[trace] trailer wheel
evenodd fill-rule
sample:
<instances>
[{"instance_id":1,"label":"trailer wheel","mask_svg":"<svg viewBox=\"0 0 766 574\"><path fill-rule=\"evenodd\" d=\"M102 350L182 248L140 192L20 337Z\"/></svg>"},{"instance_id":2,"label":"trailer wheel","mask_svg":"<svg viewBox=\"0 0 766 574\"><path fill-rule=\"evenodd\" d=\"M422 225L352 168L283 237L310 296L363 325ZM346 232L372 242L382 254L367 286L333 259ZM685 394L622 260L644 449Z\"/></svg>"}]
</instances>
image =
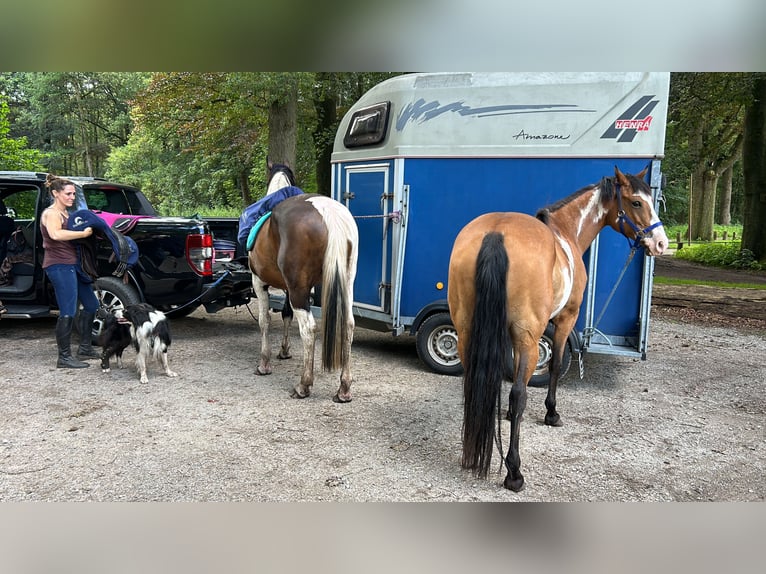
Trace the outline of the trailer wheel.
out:
<instances>
[{"instance_id":1,"label":"trailer wheel","mask_svg":"<svg viewBox=\"0 0 766 574\"><path fill-rule=\"evenodd\" d=\"M117 309L123 309L127 306L141 302L138 291L130 285L125 284L122 280L115 277L99 277L95 282L97 287L96 294L99 300L101 307L111 312ZM92 340L96 342L103 329L103 321L97 314L92 327ZM79 327L79 321L75 321L75 325Z\"/></svg>"},{"instance_id":2,"label":"trailer wheel","mask_svg":"<svg viewBox=\"0 0 766 574\"><path fill-rule=\"evenodd\" d=\"M550 366L553 353L553 339L554 328L553 324L549 323L543 335L538 342L538 358L537 365L527 386L538 387L548 387L550 380ZM566 346L562 360L561 371L559 381L565 376L571 366L572 350L568 340Z\"/></svg>"},{"instance_id":3,"label":"trailer wheel","mask_svg":"<svg viewBox=\"0 0 766 574\"><path fill-rule=\"evenodd\" d=\"M457 342L457 332L451 320L449 313L441 312L430 316L423 322L417 332L416 339L416 347L419 358L431 369L436 373L454 376L462 375L463 368L458 355Z\"/></svg>"}]
</instances>

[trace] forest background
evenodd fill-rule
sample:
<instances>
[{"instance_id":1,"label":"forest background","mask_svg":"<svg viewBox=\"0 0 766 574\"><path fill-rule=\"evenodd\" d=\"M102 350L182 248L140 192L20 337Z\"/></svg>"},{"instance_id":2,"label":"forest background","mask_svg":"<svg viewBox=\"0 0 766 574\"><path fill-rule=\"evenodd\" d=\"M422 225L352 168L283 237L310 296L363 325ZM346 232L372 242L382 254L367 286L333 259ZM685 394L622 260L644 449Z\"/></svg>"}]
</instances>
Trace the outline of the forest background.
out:
<instances>
[{"instance_id":1,"label":"forest background","mask_svg":"<svg viewBox=\"0 0 766 574\"><path fill-rule=\"evenodd\" d=\"M52 72L0 72L0 170L28 170L108 178L140 187L162 214L238 216L243 208L262 196L266 188L266 157L294 166L299 185L306 190L330 195L330 158L336 129L346 110L371 87L398 73L386 72L245 72L222 73ZM681 225L686 239L711 241L717 225L742 224L741 247L748 258L766 264L766 73L672 73L663 173L667 181L664 191L665 205L661 216L666 225Z\"/></svg>"}]
</instances>

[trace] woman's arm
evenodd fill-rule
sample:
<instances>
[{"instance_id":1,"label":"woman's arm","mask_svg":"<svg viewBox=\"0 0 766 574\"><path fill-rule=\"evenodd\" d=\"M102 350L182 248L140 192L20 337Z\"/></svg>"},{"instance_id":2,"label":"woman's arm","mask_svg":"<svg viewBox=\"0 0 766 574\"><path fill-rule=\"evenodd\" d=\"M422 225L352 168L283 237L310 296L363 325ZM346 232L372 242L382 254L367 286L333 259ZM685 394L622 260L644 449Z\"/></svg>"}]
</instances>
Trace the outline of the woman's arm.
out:
<instances>
[{"instance_id":1,"label":"woman's arm","mask_svg":"<svg viewBox=\"0 0 766 574\"><path fill-rule=\"evenodd\" d=\"M42 223L44 224L51 239L58 241L67 241L89 237L93 232L92 227L87 227L81 231L73 231L62 228L61 214L54 209L48 208L43 212L42 219Z\"/></svg>"}]
</instances>

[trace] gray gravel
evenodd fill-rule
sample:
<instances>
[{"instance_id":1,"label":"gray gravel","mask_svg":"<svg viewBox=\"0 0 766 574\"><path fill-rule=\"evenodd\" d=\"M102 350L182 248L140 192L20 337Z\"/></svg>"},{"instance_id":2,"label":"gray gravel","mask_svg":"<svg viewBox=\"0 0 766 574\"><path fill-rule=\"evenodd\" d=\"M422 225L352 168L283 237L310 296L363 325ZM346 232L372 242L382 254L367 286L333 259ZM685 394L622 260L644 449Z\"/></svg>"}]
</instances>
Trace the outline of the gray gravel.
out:
<instances>
[{"instance_id":1,"label":"gray gravel","mask_svg":"<svg viewBox=\"0 0 766 574\"><path fill-rule=\"evenodd\" d=\"M7 501L753 501L766 499L765 378L766 337L763 331L689 324L657 317L652 322L649 358L645 362L610 356L586 356L586 380L578 381L573 368L559 389L559 411L565 426L554 429L543 425L545 390L531 387L521 435L522 466L527 486L520 494L502 489L503 472L492 473L485 482L460 469L461 379L433 374L418 361L413 340L357 328L353 350L354 400L341 406L332 402L339 373L319 374L311 398L296 401L287 395L299 376L301 350L296 325L292 328L294 359L275 363L273 375L258 378L254 373L260 334L246 307L209 315L200 309L187 318L174 320L170 364L180 377L168 379L152 364L149 384L138 383L131 350L126 351L127 368L103 375L96 364L84 371L55 369L54 320L0 321L0 500ZM275 314L274 344L282 325ZM502 424L506 448L508 424ZM499 469L500 459L496 453L492 464Z\"/></svg>"}]
</instances>

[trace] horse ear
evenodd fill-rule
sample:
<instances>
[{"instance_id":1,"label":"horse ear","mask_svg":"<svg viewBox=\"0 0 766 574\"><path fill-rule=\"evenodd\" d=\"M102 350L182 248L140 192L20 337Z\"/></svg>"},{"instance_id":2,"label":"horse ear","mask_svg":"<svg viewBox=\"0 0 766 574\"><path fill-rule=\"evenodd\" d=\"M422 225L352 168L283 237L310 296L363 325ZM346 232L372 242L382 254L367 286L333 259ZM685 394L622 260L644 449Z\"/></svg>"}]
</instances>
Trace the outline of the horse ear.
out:
<instances>
[{"instance_id":1,"label":"horse ear","mask_svg":"<svg viewBox=\"0 0 766 574\"><path fill-rule=\"evenodd\" d=\"M617 180L620 185L629 185L627 179L624 174L620 171L618 167L615 164L615 176Z\"/></svg>"},{"instance_id":2,"label":"horse ear","mask_svg":"<svg viewBox=\"0 0 766 574\"><path fill-rule=\"evenodd\" d=\"M636 174L636 177L641 180L643 180L647 172L648 168L649 167L645 167L640 173Z\"/></svg>"},{"instance_id":3,"label":"horse ear","mask_svg":"<svg viewBox=\"0 0 766 574\"><path fill-rule=\"evenodd\" d=\"M269 171L270 172L273 168L273 164L269 156L267 154L266 162L267 160L267 168Z\"/></svg>"}]
</instances>

